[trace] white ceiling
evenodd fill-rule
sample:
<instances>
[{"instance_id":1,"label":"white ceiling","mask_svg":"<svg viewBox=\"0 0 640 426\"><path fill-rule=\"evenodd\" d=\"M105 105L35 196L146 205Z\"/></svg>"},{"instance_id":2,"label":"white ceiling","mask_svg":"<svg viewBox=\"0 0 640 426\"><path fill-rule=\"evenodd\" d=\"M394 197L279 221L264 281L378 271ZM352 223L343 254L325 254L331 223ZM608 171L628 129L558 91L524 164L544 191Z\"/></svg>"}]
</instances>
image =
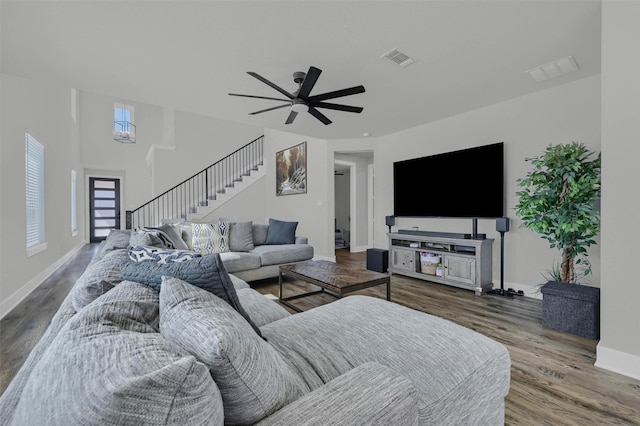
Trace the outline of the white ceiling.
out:
<instances>
[{"instance_id":1,"label":"white ceiling","mask_svg":"<svg viewBox=\"0 0 640 426\"><path fill-rule=\"evenodd\" d=\"M1 73L38 79L116 97L324 139L359 138L365 133L379 136L600 73L600 1L573 0L375 1L54 1L1 1ZM278 92L245 73L251 70L292 92L298 87L292 80L293 71L305 71L312 65L324 70L311 95L363 84L367 92L331 101L364 107L362 114L322 110L333 122L327 127L308 114L300 114L293 124L285 126L286 108L251 116L247 113L279 105L273 101L227 96L231 92L281 98ZM538 84L524 71L572 54L581 70ZM380 56L395 47L418 61L405 69Z\"/></svg>"}]
</instances>

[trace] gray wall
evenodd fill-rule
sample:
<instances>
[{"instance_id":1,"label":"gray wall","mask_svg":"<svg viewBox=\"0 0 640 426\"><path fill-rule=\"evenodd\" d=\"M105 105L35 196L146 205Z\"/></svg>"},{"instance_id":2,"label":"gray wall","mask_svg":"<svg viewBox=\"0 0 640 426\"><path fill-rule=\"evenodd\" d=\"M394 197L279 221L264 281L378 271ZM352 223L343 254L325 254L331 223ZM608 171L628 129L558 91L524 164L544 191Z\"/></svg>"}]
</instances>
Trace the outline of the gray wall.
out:
<instances>
[{"instance_id":1,"label":"gray wall","mask_svg":"<svg viewBox=\"0 0 640 426\"><path fill-rule=\"evenodd\" d=\"M71 88L57 87L12 76L2 75L0 83L2 87L1 100L0 215L0 318L6 314L80 247L84 240L84 201L83 171L80 159L78 124L71 116L72 94ZM28 130L45 148L45 239L48 244L47 249L28 258L26 248L25 164L25 134ZM74 236L71 231L71 169L77 171L78 233Z\"/></svg>"},{"instance_id":2,"label":"gray wall","mask_svg":"<svg viewBox=\"0 0 640 426\"><path fill-rule=\"evenodd\" d=\"M597 366L625 374L640 380L640 340L637 329L640 324L640 286L638 282L638 254L637 237L640 233L638 214L640 210L640 199L637 186L640 181L640 169L637 164L640 157L640 55L640 25L640 2L603 2L602 49L602 185L602 235L601 338L597 348Z\"/></svg>"}]
</instances>

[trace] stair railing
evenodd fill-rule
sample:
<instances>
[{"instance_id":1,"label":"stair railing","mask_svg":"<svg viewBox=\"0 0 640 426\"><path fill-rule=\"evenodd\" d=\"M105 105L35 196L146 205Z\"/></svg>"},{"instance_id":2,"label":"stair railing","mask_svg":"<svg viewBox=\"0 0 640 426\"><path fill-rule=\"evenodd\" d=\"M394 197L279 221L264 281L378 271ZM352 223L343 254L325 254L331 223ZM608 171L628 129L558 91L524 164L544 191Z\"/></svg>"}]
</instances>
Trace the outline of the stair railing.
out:
<instances>
[{"instance_id":1,"label":"stair railing","mask_svg":"<svg viewBox=\"0 0 640 426\"><path fill-rule=\"evenodd\" d=\"M134 229L140 227L158 226L162 220L187 219L189 213L196 213L198 208L207 205L209 200L215 200L219 194L225 193L227 189L232 187L245 176L249 176L252 170L257 170L259 165L263 165L264 134L208 167L188 178L139 207L135 209L126 211L126 229Z\"/></svg>"}]
</instances>

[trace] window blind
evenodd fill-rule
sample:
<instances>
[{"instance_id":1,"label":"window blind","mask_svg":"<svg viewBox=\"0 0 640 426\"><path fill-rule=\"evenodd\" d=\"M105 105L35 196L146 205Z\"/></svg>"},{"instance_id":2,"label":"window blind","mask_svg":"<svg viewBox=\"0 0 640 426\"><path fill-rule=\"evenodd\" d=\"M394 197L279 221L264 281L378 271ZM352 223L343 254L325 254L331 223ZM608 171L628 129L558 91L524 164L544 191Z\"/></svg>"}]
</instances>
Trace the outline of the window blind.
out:
<instances>
[{"instance_id":1,"label":"window blind","mask_svg":"<svg viewBox=\"0 0 640 426\"><path fill-rule=\"evenodd\" d=\"M44 146L37 141L34 137L27 133L25 134L26 184L26 238L27 248L44 243L45 239L44 218Z\"/></svg>"}]
</instances>

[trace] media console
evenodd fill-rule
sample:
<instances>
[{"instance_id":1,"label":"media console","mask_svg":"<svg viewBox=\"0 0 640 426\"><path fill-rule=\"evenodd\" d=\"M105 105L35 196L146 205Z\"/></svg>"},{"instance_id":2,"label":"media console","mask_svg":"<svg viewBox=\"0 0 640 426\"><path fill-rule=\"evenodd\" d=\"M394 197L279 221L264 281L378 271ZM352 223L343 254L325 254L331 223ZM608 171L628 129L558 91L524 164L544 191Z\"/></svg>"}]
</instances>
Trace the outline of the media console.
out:
<instances>
[{"instance_id":1,"label":"media console","mask_svg":"<svg viewBox=\"0 0 640 426\"><path fill-rule=\"evenodd\" d=\"M403 231L388 233L389 243L389 272L475 291L475 295L480 295L492 289L492 265L493 239L470 239L467 234L447 233L434 233L423 231ZM430 261L437 258L440 266L435 268L425 265L424 260Z\"/></svg>"}]
</instances>

